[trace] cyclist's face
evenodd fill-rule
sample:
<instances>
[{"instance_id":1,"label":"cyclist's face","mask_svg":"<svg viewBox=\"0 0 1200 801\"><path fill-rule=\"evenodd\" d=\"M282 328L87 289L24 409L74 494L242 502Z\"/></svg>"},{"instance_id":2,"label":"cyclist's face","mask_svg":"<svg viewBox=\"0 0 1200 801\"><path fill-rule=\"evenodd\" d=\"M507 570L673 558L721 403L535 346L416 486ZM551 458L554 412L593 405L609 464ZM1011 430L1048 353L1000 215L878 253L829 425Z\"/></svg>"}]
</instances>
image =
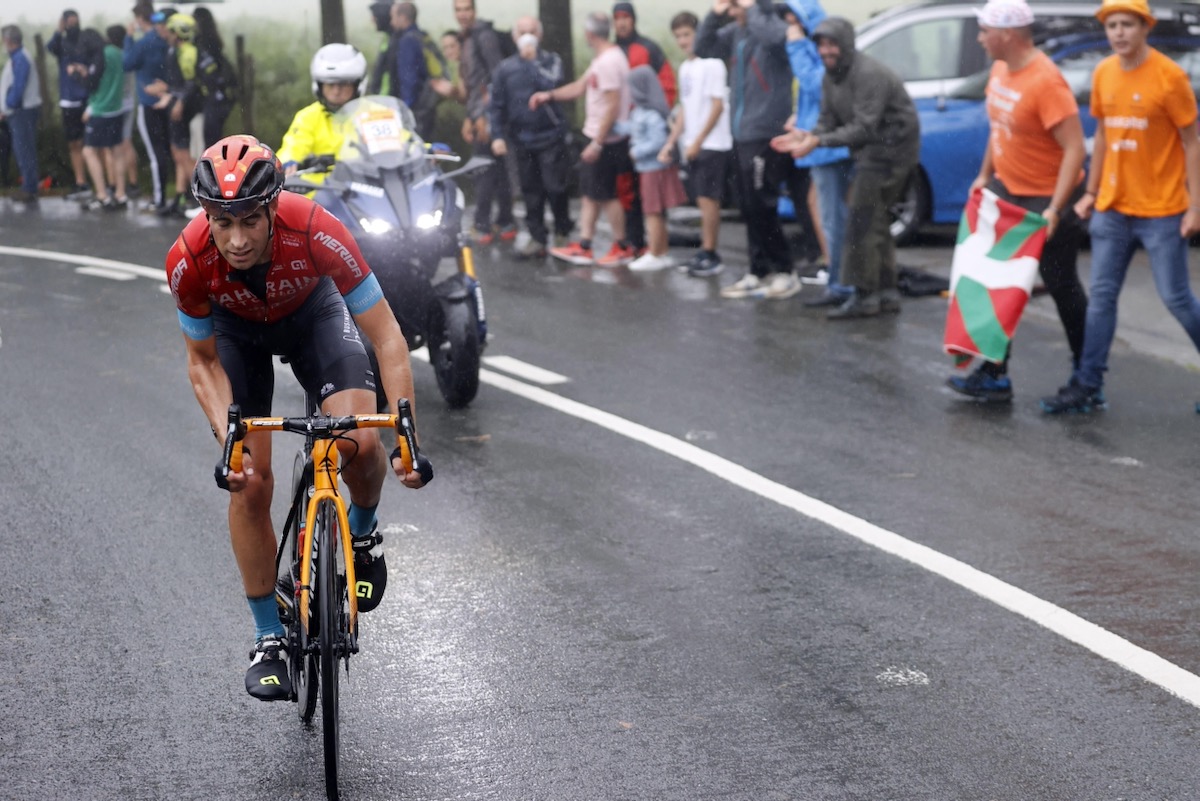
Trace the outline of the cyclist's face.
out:
<instances>
[{"instance_id":1,"label":"cyclist's face","mask_svg":"<svg viewBox=\"0 0 1200 801\"><path fill-rule=\"evenodd\" d=\"M240 217L224 214L217 216L209 216L210 228L213 240L219 252L235 270L245 270L268 260L271 242L271 213L267 207L259 206L257 209Z\"/></svg>"}]
</instances>

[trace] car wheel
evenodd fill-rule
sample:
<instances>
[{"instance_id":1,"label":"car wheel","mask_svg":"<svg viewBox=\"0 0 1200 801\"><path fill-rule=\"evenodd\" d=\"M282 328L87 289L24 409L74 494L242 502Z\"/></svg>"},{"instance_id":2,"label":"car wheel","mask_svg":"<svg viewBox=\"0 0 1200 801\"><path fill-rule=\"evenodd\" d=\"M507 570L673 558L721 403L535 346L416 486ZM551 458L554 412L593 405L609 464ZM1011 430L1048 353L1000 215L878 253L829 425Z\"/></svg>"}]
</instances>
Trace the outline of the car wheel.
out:
<instances>
[{"instance_id":1,"label":"car wheel","mask_svg":"<svg viewBox=\"0 0 1200 801\"><path fill-rule=\"evenodd\" d=\"M928 182L919 166L911 173L900 199L890 207L890 231L896 245L905 245L912 241L920 228L928 218L930 203Z\"/></svg>"}]
</instances>

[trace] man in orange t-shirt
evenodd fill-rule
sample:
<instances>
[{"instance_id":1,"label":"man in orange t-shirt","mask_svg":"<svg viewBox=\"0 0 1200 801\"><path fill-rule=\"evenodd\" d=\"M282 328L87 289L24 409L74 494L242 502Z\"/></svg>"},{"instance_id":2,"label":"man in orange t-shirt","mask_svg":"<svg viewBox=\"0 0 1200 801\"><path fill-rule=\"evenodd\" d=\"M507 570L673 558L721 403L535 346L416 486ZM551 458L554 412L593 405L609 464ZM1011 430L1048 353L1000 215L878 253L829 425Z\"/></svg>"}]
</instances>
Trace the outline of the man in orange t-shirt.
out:
<instances>
[{"instance_id":1,"label":"man in orange t-shirt","mask_svg":"<svg viewBox=\"0 0 1200 801\"><path fill-rule=\"evenodd\" d=\"M1033 14L1025 0L991 0L977 12L980 29L978 40L994 61L987 89L987 110L991 126L988 148L971 192L984 186L1007 201L1047 218L1049 235L1038 265L1041 277L1054 300L1076 365L1082 351L1088 300L1077 272L1077 255L1084 236L1083 226L1072 207L1083 191L1085 144L1077 104L1065 79L1049 57L1035 47L1032 36ZM1010 402L1012 397L1007 354L1001 363L983 362L971 375L950 377L946 383L957 392L985 402Z\"/></svg>"},{"instance_id":2,"label":"man in orange t-shirt","mask_svg":"<svg viewBox=\"0 0 1200 801\"><path fill-rule=\"evenodd\" d=\"M1155 20L1145 0L1105 0L1098 12L1114 54L1098 64L1093 75L1091 111L1098 122L1087 189L1074 208L1082 218L1091 217L1092 271L1085 340L1081 358L1067 386L1040 403L1045 413L1087 412L1106 406L1102 388L1111 343L1115 333L1118 297L1134 251L1139 242L1147 252L1156 288L1162 300L1200 351L1200 303L1190 289L1188 267L1188 238L1200 232L1200 139L1197 135L1197 103L1185 69L1149 45L1148 36Z\"/></svg>"}]
</instances>

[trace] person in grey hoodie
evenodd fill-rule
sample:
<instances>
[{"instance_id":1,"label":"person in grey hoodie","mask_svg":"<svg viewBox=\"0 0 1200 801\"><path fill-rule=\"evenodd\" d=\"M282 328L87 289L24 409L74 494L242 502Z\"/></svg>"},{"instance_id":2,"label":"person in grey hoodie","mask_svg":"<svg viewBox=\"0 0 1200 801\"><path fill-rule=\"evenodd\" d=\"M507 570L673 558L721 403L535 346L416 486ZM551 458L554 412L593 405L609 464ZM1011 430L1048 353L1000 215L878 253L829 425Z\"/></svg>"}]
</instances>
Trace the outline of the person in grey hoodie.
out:
<instances>
[{"instance_id":1,"label":"person in grey hoodie","mask_svg":"<svg viewBox=\"0 0 1200 801\"><path fill-rule=\"evenodd\" d=\"M792 89L793 77L786 47L787 25L769 0L714 0L713 9L703 20L697 33L695 52L700 58L719 58L730 64L732 136L739 180L741 213L746 224L751 271L721 292L723 298L785 298L795 295L800 289L789 246L778 217L777 208L782 181L793 170L790 157L771 148L770 141L782 131L793 107Z\"/></svg>"},{"instance_id":2,"label":"person in grey hoodie","mask_svg":"<svg viewBox=\"0 0 1200 801\"><path fill-rule=\"evenodd\" d=\"M919 123L916 111L901 79L887 66L856 50L853 24L841 17L828 17L811 33L827 72L822 84L822 106L816 126L810 131L794 130L773 139L772 147L799 159L819 147L848 146L855 163L841 266L841 281L856 290L843 304L827 312L830 319L849 319L899 311L894 245L889 230L889 207L899 199L911 172L918 161L920 145Z\"/></svg>"}]
</instances>

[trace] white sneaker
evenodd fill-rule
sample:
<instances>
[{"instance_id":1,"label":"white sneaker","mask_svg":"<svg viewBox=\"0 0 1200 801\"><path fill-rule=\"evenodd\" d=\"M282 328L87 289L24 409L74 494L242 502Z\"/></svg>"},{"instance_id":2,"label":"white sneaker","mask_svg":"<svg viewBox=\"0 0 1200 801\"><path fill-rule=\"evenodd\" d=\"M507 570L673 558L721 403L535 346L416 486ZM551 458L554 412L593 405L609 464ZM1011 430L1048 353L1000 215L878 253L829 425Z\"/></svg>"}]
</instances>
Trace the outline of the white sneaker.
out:
<instances>
[{"instance_id":1,"label":"white sneaker","mask_svg":"<svg viewBox=\"0 0 1200 801\"><path fill-rule=\"evenodd\" d=\"M808 285L826 286L828 283L829 274L827 270L823 268L818 270L815 276L809 277L805 276L800 278L801 283Z\"/></svg>"},{"instance_id":2,"label":"white sneaker","mask_svg":"<svg viewBox=\"0 0 1200 801\"><path fill-rule=\"evenodd\" d=\"M735 283L725 287L720 292L721 297L732 299L754 297L762 297L766 287L757 276L747 273Z\"/></svg>"},{"instance_id":3,"label":"white sneaker","mask_svg":"<svg viewBox=\"0 0 1200 801\"><path fill-rule=\"evenodd\" d=\"M629 264L628 267L631 271L639 272L644 271L648 272L661 270L673 266L675 262L669 255L665 254L661 256L657 256L649 252L647 252Z\"/></svg>"},{"instance_id":4,"label":"white sneaker","mask_svg":"<svg viewBox=\"0 0 1200 801\"><path fill-rule=\"evenodd\" d=\"M766 288L761 296L770 299L785 299L796 295L801 289L801 284L794 273L774 273L767 277L765 282Z\"/></svg>"}]
</instances>

